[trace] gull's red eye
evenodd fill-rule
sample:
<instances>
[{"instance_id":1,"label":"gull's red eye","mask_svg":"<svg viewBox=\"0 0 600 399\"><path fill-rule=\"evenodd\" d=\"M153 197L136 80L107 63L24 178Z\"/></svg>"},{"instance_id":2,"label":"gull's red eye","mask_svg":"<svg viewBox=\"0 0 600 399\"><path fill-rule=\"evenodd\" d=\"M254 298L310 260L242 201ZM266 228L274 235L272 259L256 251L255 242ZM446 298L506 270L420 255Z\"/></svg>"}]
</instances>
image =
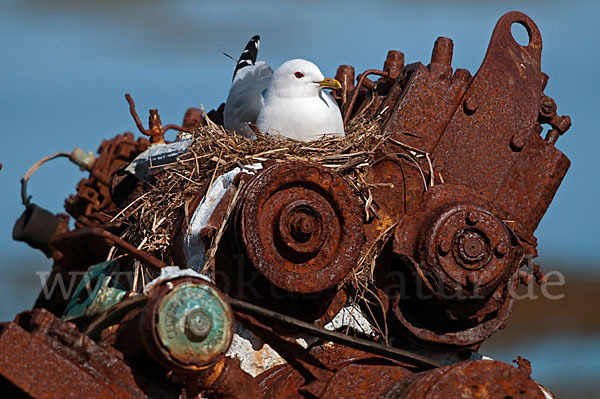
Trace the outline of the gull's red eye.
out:
<instances>
[{"instance_id":1,"label":"gull's red eye","mask_svg":"<svg viewBox=\"0 0 600 399\"><path fill-rule=\"evenodd\" d=\"M294 76L299 79L305 76L304 75L302 72L298 71L294 73Z\"/></svg>"}]
</instances>

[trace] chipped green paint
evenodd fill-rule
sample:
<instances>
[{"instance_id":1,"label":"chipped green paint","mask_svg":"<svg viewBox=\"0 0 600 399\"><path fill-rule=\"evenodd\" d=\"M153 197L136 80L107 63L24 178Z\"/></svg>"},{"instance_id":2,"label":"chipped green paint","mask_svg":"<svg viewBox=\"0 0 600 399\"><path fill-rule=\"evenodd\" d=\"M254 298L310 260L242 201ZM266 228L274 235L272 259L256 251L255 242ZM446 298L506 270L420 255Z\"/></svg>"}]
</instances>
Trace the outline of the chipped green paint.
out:
<instances>
[{"instance_id":1,"label":"chipped green paint","mask_svg":"<svg viewBox=\"0 0 600 399\"><path fill-rule=\"evenodd\" d=\"M162 345L176 358L194 361L225 353L231 340L231 319L228 315L228 306L215 291L212 287L189 282L178 285L164 297L159 306L158 323L158 335Z\"/></svg>"},{"instance_id":2,"label":"chipped green paint","mask_svg":"<svg viewBox=\"0 0 600 399\"><path fill-rule=\"evenodd\" d=\"M83 317L90 317L104 312L121 301L127 291L118 287L111 286L111 274L119 270L119 261L108 261L95 264L89 268L81 280L63 314L62 320L71 320Z\"/></svg>"}]
</instances>

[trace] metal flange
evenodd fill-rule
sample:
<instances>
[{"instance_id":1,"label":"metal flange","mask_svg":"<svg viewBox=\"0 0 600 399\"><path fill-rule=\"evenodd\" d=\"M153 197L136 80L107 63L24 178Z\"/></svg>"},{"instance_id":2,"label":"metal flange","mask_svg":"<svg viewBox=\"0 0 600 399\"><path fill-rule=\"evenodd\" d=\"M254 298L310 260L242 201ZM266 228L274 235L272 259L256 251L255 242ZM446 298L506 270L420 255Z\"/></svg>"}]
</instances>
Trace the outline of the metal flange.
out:
<instances>
[{"instance_id":1,"label":"metal flange","mask_svg":"<svg viewBox=\"0 0 600 399\"><path fill-rule=\"evenodd\" d=\"M223 295L211 284L199 278L187 277L163 282L151 291L149 300L142 313L141 334L144 345L154 360L168 368L183 373L193 373L203 370L217 362L227 352L233 337L233 316L231 308Z\"/></svg>"},{"instance_id":2,"label":"metal flange","mask_svg":"<svg viewBox=\"0 0 600 399\"><path fill-rule=\"evenodd\" d=\"M356 264L364 239L361 212L358 205L358 200L342 177L328 168L314 163L296 161L276 164L265 169L251 180L246 187L239 216L241 238L250 262L276 286L292 292L307 293L322 291L332 287L343 279Z\"/></svg>"}]
</instances>

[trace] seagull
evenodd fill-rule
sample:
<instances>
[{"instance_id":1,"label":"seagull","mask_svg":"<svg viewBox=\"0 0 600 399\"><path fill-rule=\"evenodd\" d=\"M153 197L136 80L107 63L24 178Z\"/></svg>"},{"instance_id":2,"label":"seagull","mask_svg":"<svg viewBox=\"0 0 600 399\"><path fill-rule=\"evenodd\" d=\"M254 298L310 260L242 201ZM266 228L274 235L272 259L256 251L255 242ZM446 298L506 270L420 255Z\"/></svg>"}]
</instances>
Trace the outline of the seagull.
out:
<instances>
[{"instance_id":1,"label":"seagull","mask_svg":"<svg viewBox=\"0 0 600 399\"><path fill-rule=\"evenodd\" d=\"M224 113L224 128L254 139L254 134L248 123L255 124L261 132L268 134L276 134L302 141L309 141L317 139L325 134L344 135L344 128L341 113L336 101L329 93L323 91L324 88L336 89L342 87L337 80L325 78L317 66L312 62L301 59L295 59L285 62L273 72L270 66L264 61L256 61L260 40L260 36L254 36L248 43L241 55L234 71L233 82L226 103Z\"/></svg>"}]
</instances>

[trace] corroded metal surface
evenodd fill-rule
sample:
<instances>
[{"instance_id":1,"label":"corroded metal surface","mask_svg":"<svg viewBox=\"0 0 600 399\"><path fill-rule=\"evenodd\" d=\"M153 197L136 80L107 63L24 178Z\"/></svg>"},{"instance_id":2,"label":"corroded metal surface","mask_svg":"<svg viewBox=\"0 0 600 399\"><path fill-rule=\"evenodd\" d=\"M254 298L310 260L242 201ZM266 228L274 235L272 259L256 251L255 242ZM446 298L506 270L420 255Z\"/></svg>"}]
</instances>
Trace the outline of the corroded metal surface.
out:
<instances>
[{"instance_id":1,"label":"corroded metal surface","mask_svg":"<svg viewBox=\"0 0 600 399\"><path fill-rule=\"evenodd\" d=\"M363 239L363 234L360 210L347 183L336 173L318 164L302 162L287 162L274 165L263 170L246 185L240 217L241 236L251 263L275 285L292 292L308 293L322 291L333 286L344 278L357 262Z\"/></svg>"},{"instance_id":2,"label":"corroded metal surface","mask_svg":"<svg viewBox=\"0 0 600 399\"><path fill-rule=\"evenodd\" d=\"M382 146L380 162L375 164L367 177L370 184L392 183L390 188L377 188L372 191L380 218L365 226L368 239L372 241L396 221L393 252L400 258L390 260L381 273L400 273L402 283L409 281L408 296L394 290L391 296L393 314L416 340L427 345L466 346L480 342L502 327L514 304L513 284L522 255L536 255L533 233L570 165L568 159L553 146L556 138L570 126L570 118L557 116L555 102L542 93L547 77L540 70L541 37L535 24L524 14L512 12L502 16L495 28L484 62L473 79L467 71L459 70L451 74L452 42L446 38L437 39L428 68L418 63L406 67L380 107L392 110L383 127L394 138ZM521 46L513 39L510 28L513 23L523 24L531 37L527 45ZM540 122L550 124L555 132L542 139ZM382 289L399 281L382 278Z\"/></svg>"},{"instance_id":3,"label":"corroded metal surface","mask_svg":"<svg viewBox=\"0 0 600 399\"><path fill-rule=\"evenodd\" d=\"M478 398L515 398L530 399L537 398L541 399L546 398L539 386L524 372L505 363L488 360L480 360L459 363L416 375L411 378L398 382L378 398L385 399L399 398L408 399L434 399L457 398L473 399Z\"/></svg>"},{"instance_id":4,"label":"corroded metal surface","mask_svg":"<svg viewBox=\"0 0 600 399\"><path fill-rule=\"evenodd\" d=\"M57 398L77 398L93 396L101 398L144 398L150 395L157 398L169 398L176 392L168 382L158 380L152 381L152 376L137 372L122 359L119 352L110 347L106 348L97 344L84 334L78 331L74 324L62 321L49 312L41 309L19 314L15 322L2 324L0 331L0 372L4 378L1 384L2 391L12 397Z\"/></svg>"},{"instance_id":5,"label":"corroded metal surface","mask_svg":"<svg viewBox=\"0 0 600 399\"><path fill-rule=\"evenodd\" d=\"M69 214L75 218L75 226L80 227L104 223L110 220L110 215L115 214L120 210L112 200L110 192L110 184L111 176L116 170L132 161L137 155L147 149L150 142L144 138L135 139L132 133L126 133L117 136L110 140L104 140L98 149L98 156L91 169L89 178L81 180L77 185L77 194L69 197L65 202L65 208Z\"/></svg>"},{"instance_id":6,"label":"corroded metal surface","mask_svg":"<svg viewBox=\"0 0 600 399\"><path fill-rule=\"evenodd\" d=\"M496 217L493 208L468 189L445 184L433 187L425 193L422 206L417 212L402 218L395 231L393 250L401 259L392 263L390 272L403 273L401 263L408 266L409 271L402 274L410 281L414 278L420 290L392 293L393 315L419 339L435 344L466 346L481 342L502 326L514 304L514 289L512 279L517 270L521 253L514 237L501 220Z\"/></svg>"},{"instance_id":7,"label":"corroded metal surface","mask_svg":"<svg viewBox=\"0 0 600 399\"><path fill-rule=\"evenodd\" d=\"M140 327L140 334L147 350L156 361L166 367L185 373L197 372L205 369L224 356L231 343L233 332L233 317L231 309L222 294L206 281L196 278L186 277L164 282L152 289L148 303L143 311Z\"/></svg>"},{"instance_id":8,"label":"corroded metal surface","mask_svg":"<svg viewBox=\"0 0 600 399\"><path fill-rule=\"evenodd\" d=\"M279 366L259 375L257 379L265 399L277 399L302 397L302 393L311 392L319 397L337 398L346 397L361 397L361 395L354 396L357 392L364 393L367 397L371 397L394 381L412 375L413 371L402 364L364 352L342 346L334 345L312 349L311 353L326 369L330 371L330 375L326 381L316 381L308 379L289 365Z\"/></svg>"},{"instance_id":9,"label":"corroded metal surface","mask_svg":"<svg viewBox=\"0 0 600 399\"><path fill-rule=\"evenodd\" d=\"M339 174L321 164L295 160L267 161L251 171L244 165L230 172L230 179L199 229L192 237L201 262L194 263L183 250L193 216L212 184L206 181L181 212L180 223L171 240L172 262L209 273L211 282L196 275L161 281L144 294L129 286L120 303L109 302L100 315L77 311L78 322L99 344L49 313L38 309L0 327L0 373L7 391L37 397L81 397L91 390L101 397L160 397L166 390L182 397L271 398L323 397L329 398L368 397L393 398L506 397L543 398L539 385L530 378L531 364L518 357L518 368L496 361L467 361L481 342L503 327L513 308L518 283L544 280L538 265L530 276L519 268L537 254L534 233L571 163L554 145L570 127L570 117L557 115L557 103L543 92L549 77L541 72L541 34L531 19L520 12L510 12L499 18L483 62L476 74L452 67L453 41L442 36L435 41L430 62L404 65L404 53L390 50L382 69L369 69L357 75L350 65L341 66L335 76L344 86L334 93L346 122L370 110L381 119L384 138L369 159L369 168L355 170L369 195L359 193ZM53 286L71 272L80 272L111 257L110 248L115 247L143 266L164 270L166 264L119 237L127 226L110 220L149 188L124 169L150 142L125 133L101 144L96 161L89 165L90 177L81 181L64 206L75 219L76 230L69 232L66 218L48 215L48 232L32 236L27 212L16 227L18 235L54 258L55 264L46 286ZM160 145L166 130L191 131L209 122L201 110L189 109L182 126L162 125L157 110L151 110L148 130L140 121L130 96L130 109L139 130ZM358 309L372 334L350 330L326 331L321 326L330 325L342 309ZM248 341L241 363L225 354L233 336L233 315L257 340ZM60 315L69 299L54 294L35 303ZM527 45L519 45L512 36L511 25L522 24L530 35ZM223 106L207 114L210 123L222 124ZM284 364L276 366L260 357L273 351ZM307 351L295 338L301 334L314 347ZM72 306L87 304L79 289ZM443 357L457 363L438 368ZM542 125L551 126L545 138ZM84 282L80 287L98 287Z\"/></svg>"}]
</instances>

